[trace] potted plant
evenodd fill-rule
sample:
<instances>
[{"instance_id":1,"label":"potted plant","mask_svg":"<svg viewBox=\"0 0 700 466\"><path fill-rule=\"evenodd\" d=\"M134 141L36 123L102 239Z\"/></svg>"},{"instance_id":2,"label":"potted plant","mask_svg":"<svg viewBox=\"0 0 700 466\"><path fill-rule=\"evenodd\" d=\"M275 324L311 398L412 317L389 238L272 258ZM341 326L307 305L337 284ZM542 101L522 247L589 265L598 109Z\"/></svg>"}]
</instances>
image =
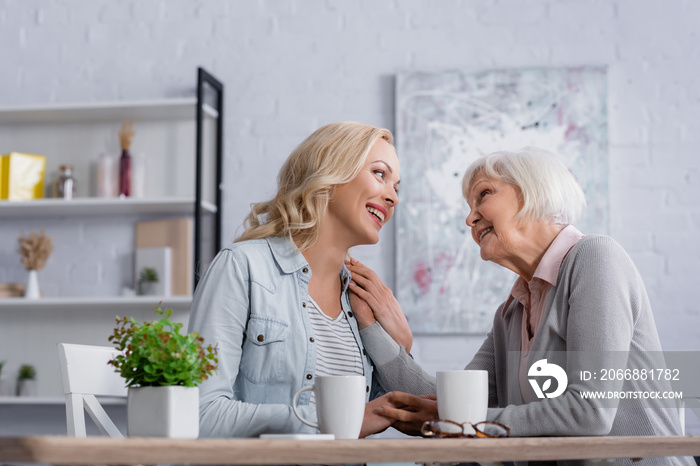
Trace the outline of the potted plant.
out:
<instances>
[{"instance_id":1,"label":"potted plant","mask_svg":"<svg viewBox=\"0 0 700 466\"><path fill-rule=\"evenodd\" d=\"M196 332L184 335L180 333L182 323L175 323L170 320L172 309L163 312L160 303L155 312L162 317L156 320L139 323L132 318L116 316L117 325L109 339L121 353L109 362L125 380L128 387L127 412L127 432L129 436L150 436L180 438L197 438L199 431L199 397L197 385L214 373L218 363L217 348L209 344L206 348L202 337Z\"/></svg>"},{"instance_id":2,"label":"potted plant","mask_svg":"<svg viewBox=\"0 0 700 466\"><path fill-rule=\"evenodd\" d=\"M36 370L32 365L24 364L20 366L18 373L16 394L19 396L32 396L36 395Z\"/></svg>"},{"instance_id":3,"label":"potted plant","mask_svg":"<svg viewBox=\"0 0 700 466\"><path fill-rule=\"evenodd\" d=\"M143 267L139 273L139 291L141 295L151 295L156 294L155 289L157 282L158 284L159 278L158 273L156 269L151 267Z\"/></svg>"},{"instance_id":4,"label":"potted plant","mask_svg":"<svg viewBox=\"0 0 700 466\"><path fill-rule=\"evenodd\" d=\"M0 396L11 396L12 392L10 386L9 381L2 378L2 370L5 364L5 361L0 361Z\"/></svg>"}]
</instances>

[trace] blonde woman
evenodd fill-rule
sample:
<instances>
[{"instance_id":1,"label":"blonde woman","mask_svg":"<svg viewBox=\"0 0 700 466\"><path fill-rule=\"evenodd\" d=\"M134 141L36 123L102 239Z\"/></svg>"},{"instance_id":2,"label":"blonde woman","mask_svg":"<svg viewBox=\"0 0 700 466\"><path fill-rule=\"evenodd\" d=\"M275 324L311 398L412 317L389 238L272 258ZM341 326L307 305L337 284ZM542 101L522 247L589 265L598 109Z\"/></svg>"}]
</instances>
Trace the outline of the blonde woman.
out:
<instances>
[{"instance_id":1,"label":"blonde woman","mask_svg":"<svg viewBox=\"0 0 700 466\"><path fill-rule=\"evenodd\" d=\"M200 386L200 433L207 437L248 437L268 433L311 433L312 429L299 422L290 406L294 392L313 383L317 375L362 375L366 376L367 400L362 436L384 430L393 422L374 413L379 408L390 404L372 373L372 364L364 349L348 296L350 277L345 261L351 246L377 243L380 230L392 216L397 203L400 168L390 131L354 122L344 122L324 126L312 134L293 151L279 173L277 194L271 201L254 204L245 224L247 228L237 240L218 254L199 283L193 300L189 329L198 331L206 340L219 345L219 372ZM388 333L409 351L413 337L401 312L386 318ZM307 419L316 419L312 396L306 391L300 398L300 410Z\"/></svg>"}]
</instances>

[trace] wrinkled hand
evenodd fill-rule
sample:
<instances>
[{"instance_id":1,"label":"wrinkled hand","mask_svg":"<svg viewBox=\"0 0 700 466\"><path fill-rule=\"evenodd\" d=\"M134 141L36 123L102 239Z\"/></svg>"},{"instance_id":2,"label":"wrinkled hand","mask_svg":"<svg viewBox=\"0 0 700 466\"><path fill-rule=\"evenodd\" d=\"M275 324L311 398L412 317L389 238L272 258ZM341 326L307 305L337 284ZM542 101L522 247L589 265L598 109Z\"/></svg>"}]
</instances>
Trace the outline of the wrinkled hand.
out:
<instances>
[{"instance_id":1,"label":"wrinkled hand","mask_svg":"<svg viewBox=\"0 0 700 466\"><path fill-rule=\"evenodd\" d=\"M365 412L360 437L363 438L369 435L381 432L385 430L395 422L393 418L383 416L378 412L385 408L391 408L398 407L391 402L389 394L386 394L371 401L365 405Z\"/></svg>"},{"instance_id":2,"label":"wrinkled hand","mask_svg":"<svg viewBox=\"0 0 700 466\"><path fill-rule=\"evenodd\" d=\"M385 285L375 272L354 258L345 263L352 276L350 284L350 302L358 322L360 329L367 327L378 321L386 331L397 343L405 348L406 352L411 352L413 337L408 322L390 288Z\"/></svg>"},{"instance_id":3,"label":"wrinkled hand","mask_svg":"<svg viewBox=\"0 0 700 466\"><path fill-rule=\"evenodd\" d=\"M438 418L436 395L427 395L417 396L401 392L391 392L384 396L388 397L389 404L382 406L377 410L377 414L391 419L395 421L392 425L394 428L408 435L421 435L421 427L425 421L433 420Z\"/></svg>"}]
</instances>

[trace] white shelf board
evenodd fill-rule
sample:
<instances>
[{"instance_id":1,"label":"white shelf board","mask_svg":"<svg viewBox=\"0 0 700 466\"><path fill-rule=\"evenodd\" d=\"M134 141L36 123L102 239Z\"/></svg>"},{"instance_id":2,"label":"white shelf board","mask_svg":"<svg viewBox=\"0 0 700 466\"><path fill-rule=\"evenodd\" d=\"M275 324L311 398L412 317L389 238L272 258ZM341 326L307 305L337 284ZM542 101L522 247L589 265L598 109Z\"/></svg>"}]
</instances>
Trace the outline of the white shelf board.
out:
<instances>
[{"instance_id":1,"label":"white shelf board","mask_svg":"<svg viewBox=\"0 0 700 466\"><path fill-rule=\"evenodd\" d=\"M201 206L203 210L207 213L216 213L218 209L217 208L215 204L207 201L201 201Z\"/></svg>"},{"instance_id":2,"label":"white shelf board","mask_svg":"<svg viewBox=\"0 0 700 466\"><path fill-rule=\"evenodd\" d=\"M98 216L133 215L138 214L175 214L192 215L194 211L194 198L127 198L123 199L117 198L75 198L71 200L55 199L40 199L28 201L0 201L0 217L7 218L57 216L75 216L79 215ZM216 205L205 201L201 205L206 212L216 213Z\"/></svg>"},{"instance_id":3,"label":"white shelf board","mask_svg":"<svg viewBox=\"0 0 700 466\"><path fill-rule=\"evenodd\" d=\"M141 296L123 297L117 296L115 297L60 297L31 300L19 297L7 298L0 298L0 312L27 309L37 309L49 311L81 311L86 310L98 312L108 312L122 314L154 308L159 302L163 302L162 309L172 308L174 312L190 311L192 296Z\"/></svg>"},{"instance_id":4,"label":"white shelf board","mask_svg":"<svg viewBox=\"0 0 700 466\"><path fill-rule=\"evenodd\" d=\"M0 125L34 124L41 123L74 123L104 121L120 121L125 119L148 120L178 120L195 118L196 98L174 98L170 99L133 101L95 102L13 107L0 107ZM214 119L218 118L218 112L207 104L203 104L204 114Z\"/></svg>"},{"instance_id":5,"label":"white shelf board","mask_svg":"<svg viewBox=\"0 0 700 466\"><path fill-rule=\"evenodd\" d=\"M39 396L26 396L22 397L2 396L0 399L0 406L5 405L65 405L65 397ZM102 405L126 405L126 398L108 397L97 397Z\"/></svg>"},{"instance_id":6,"label":"white shelf board","mask_svg":"<svg viewBox=\"0 0 700 466\"><path fill-rule=\"evenodd\" d=\"M214 119L218 119L219 115L218 111L209 105L205 103L202 106L205 115L210 117Z\"/></svg>"}]
</instances>

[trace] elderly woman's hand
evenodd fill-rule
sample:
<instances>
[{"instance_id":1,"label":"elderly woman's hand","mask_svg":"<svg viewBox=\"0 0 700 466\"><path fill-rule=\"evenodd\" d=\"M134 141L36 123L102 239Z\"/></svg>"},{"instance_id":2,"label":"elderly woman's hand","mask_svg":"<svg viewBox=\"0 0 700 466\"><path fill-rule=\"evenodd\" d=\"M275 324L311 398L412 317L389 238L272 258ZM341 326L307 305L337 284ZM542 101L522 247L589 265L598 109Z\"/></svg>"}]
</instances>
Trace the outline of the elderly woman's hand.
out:
<instances>
[{"instance_id":1,"label":"elderly woman's hand","mask_svg":"<svg viewBox=\"0 0 700 466\"><path fill-rule=\"evenodd\" d=\"M401 392L389 392L386 396L390 404L383 406L375 412L379 415L394 420L393 425L394 428L408 435L421 435L421 428L424 422L436 419L438 418L436 395L427 395L417 396Z\"/></svg>"},{"instance_id":2,"label":"elderly woman's hand","mask_svg":"<svg viewBox=\"0 0 700 466\"><path fill-rule=\"evenodd\" d=\"M378 321L389 335L409 353L411 349L413 338L408 322L391 290L381 280L376 273L354 258L345 263L352 276L350 284L350 302L359 324L360 329L367 327Z\"/></svg>"}]
</instances>

